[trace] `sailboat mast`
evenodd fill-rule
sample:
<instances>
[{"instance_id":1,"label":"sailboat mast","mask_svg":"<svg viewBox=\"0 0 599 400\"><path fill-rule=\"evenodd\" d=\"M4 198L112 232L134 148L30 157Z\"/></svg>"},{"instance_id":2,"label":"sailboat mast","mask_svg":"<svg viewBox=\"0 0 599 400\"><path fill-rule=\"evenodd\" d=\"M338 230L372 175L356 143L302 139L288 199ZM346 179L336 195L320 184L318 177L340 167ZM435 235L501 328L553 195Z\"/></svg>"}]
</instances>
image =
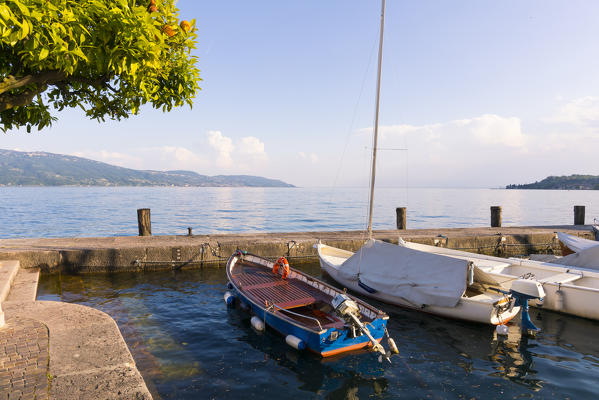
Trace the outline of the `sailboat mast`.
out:
<instances>
[{"instance_id":1,"label":"sailboat mast","mask_svg":"<svg viewBox=\"0 0 599 400\"><path fill-rule=\"evenodd\" d=\"M380 105L380 90L382 67L382 59L385 13L385 0L382 0L381 12L379 46L377 80L376 95L375 118L373 141L372 166L371 171L371 182L370 189L369 210L368 237L372 239L372 221L373 217L374 195L376 168L376 160L378 140L379 111Z\"/></svg>"}]
</instances>

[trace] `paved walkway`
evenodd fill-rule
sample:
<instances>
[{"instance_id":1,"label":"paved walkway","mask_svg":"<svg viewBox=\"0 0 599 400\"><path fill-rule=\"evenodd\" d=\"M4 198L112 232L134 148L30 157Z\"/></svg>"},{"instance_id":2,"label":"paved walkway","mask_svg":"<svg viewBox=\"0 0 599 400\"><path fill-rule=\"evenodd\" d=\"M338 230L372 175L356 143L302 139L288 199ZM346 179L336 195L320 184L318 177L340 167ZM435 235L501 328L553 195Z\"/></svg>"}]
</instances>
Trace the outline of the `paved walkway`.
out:
<instances>
[{"instance_id":1,"label":"paved walkway","mask_svg":"<svg viewBox=\"0 0 599 400\"><path fill-rule=\"evenodd\" d=\"M48 380L49 362L48 356L49 352L49 336L47 326L39 321L22 317L14 317L7 320L5 328L0 328L0 400L11 399L47 399L49 392Z\"/></svg>"},{"instance_id":2,"label":"paved walkway","mask_svg":"<svg viewBox=\"0 0 599 400\"><path fill-rule=\"evenodd\" d=\"M5 315L6 324L0 328L0 400L54 399L58 400L85 399L153 399L114 320L108 315L98 310L79 305L49 301L35 301L39 271L21 269L10 279L11 289L1 305Z\"/></svg>"}]
</instances>

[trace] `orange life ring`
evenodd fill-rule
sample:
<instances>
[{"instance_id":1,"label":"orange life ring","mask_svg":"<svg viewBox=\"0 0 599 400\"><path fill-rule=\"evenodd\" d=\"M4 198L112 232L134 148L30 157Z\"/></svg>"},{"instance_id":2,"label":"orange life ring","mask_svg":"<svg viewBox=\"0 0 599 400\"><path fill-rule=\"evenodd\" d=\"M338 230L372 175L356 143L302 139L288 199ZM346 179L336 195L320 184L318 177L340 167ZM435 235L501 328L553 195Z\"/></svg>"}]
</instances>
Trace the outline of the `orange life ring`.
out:
<instances>
[{"instance_id":1,"label":"orange life ring","mask_svg":"<svg viewBox=\"0 0 599 400\"><path fill-rule=\"evenodd\" d=\"M273 273L278 276L279 267L283 267L281 278L286 280L290 272L290 267L288 262L285 257L280 257L277 261L273 266Z\"/></svg>"}]
</instances>

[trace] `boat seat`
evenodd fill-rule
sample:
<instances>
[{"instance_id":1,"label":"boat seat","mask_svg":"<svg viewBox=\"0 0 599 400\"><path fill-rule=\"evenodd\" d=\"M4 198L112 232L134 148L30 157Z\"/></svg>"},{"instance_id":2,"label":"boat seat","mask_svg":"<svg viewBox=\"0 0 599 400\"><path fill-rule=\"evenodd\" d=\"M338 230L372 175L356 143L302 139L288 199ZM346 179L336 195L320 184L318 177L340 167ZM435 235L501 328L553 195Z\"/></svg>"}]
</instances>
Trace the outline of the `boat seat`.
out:
<instances>
[{"instance_id":1,"label":"boat seat","mask_svg":"<svg viewBox=\"0 0 599 400\"><path fill-rule=\"evenodd\" d=\"M464 297L467 299L482 303L491 303L491 304L503 298L504 296L503 294L491 292L484 292L486 293L479 294L469 297Z\"/></svg>"},{"instance_id":2,"label":"boat seat","mask_svg":"<svg viewBox=\"0 0 599 400\"><path fill-rule=\"evenodd\" d=\"M539 279L539 282L544 283L567 283L572 282L579 279L583 277L583 275L581 274L569 273L565 272L567 273L562 273L554 275L541 279Z\"/></svg>"},{"instance_id":3,"label":"boat seat","mask_svg":"<svg viewBox=\"0 0 599 400\"><path fill-rule=\"evenodd\" d=\"M300 298L289 301L277 302L272 302L278 307L284 309L288 309L300 307L309 305L314 303L316 300L315 298L310 296L311 297Z\"/></svg>"}]
</instances>

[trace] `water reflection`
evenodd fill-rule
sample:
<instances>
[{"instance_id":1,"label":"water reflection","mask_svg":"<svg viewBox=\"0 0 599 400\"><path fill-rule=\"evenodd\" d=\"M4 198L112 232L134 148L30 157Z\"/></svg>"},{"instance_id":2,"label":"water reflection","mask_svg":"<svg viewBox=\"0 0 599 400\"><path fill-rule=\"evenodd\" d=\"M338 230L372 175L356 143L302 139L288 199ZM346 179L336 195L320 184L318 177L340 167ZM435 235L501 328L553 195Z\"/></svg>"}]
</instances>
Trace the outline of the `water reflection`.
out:
<instances>
[{"instance_id":1,"label":"water reflection","mask_svg":"<svg viewBox=\"0 0 599 400\"><path fill-rule=\"evenodd\" d=\"M373 398L505 398L539 396L546 398L592 398L599 373L599 343L594 339L599 329L599 323L546 311L532 310L531 315L542 331L534 340L521 336L517 325L510 326L508 338L498 337L492 327L436 317L379 303L373 303L390 314L389 329L401 352L390 365L380 364L372 354L352 354L332 359L322 359L310 353L299 352L288 347L281 336L269 330L261 334L251 328L248 315L238 310L227 310L222 299L226 278L223 269L206 269L163 272L71 275L41 275L38 299L59 300L92 306L109 313L117 322L144 377L163 399L226 398L270 398L274 397L340 399ZM317 264L306 264L299 267L314 276L321 273Z\"/></svg>"},{"instance_id":2,"label":"water reflection","mask_svg":"<svg viewBox=\"0 0 599 400\"><path fill-rule=\"evenodd\" d=\"M497 372L490 375L504 377L514 382L526 385L536 392L542 388L542 380L535 378L538 371L533 369L533 353L528 349L534 349L536 345L534 338L529 345L529 338L525 335L521 335L519 326L510 325L509 336L500 336L495 333L491 346L491 353L488 358L495 362Z\"/></svg>"}]
</instances>

